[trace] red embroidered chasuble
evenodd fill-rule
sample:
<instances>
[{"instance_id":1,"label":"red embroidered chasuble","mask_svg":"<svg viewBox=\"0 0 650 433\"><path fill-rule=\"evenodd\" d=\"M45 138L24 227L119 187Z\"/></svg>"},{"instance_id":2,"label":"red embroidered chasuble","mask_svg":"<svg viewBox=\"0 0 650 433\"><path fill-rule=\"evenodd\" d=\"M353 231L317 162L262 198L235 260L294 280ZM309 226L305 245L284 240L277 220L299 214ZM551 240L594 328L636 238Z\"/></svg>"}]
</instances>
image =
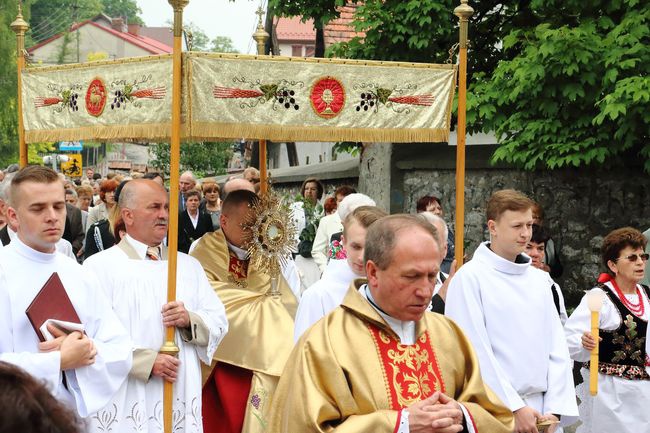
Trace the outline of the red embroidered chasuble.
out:
<instances>
[{"instance_id":1,"label":"red embroidered chasuble","mask_svg":"<svg viewBox=\"0 0 650 433\"><path fill-rule=\"evenodd\" d=\"M424 332L413 345L403 345L394 337L372 324L368 324L381 363L385 386L388 392L391 409L400 410L416 402L427 398L437 391L446 392L444 383L436 356L431 344L428 332Z\"/></svg>"}]
</instances>

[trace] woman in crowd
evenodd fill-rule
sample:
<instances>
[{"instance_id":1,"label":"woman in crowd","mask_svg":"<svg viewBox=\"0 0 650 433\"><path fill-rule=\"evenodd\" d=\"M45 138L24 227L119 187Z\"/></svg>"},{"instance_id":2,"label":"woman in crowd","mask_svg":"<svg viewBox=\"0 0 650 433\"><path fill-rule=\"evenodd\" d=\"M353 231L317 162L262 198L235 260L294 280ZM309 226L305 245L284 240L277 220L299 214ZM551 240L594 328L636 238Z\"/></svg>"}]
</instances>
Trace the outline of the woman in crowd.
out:
<instances>
[{"instance_id":1,"label":"woman in crowd","mask_svg":"<svg viewBox=\"0 0 650 433\"><path fill-rule=\"evenodd\" d=\"M89 214L88 229L86 233L84 259L85 259L98 252L107 249L120 242L122 237L125 233L124 224L122 220L119 206L117 202L119 198L119 194L124 184L129 181L125 181L115 187L113 190L106 193L104 197L107 205L108 213L107 217L90 225L90 212ZM104 184L108 182L117 183L114 179L102 183L102 189L104 188ZM100 206L97 206L90 211L95 209Z\"/></svg>"},{"instance_id":2,"label":"woman in crowd","mask_svg":"<svg viewBox=\"0 0 650 433\"><path fill-rule=\"evenodd\" d=\"M90 226L95 223L104 219L108 219L110 210L116 203L114 195L119 183L115 180L106 180L101 183L100 190L100 203L89 211L87 225Z\"/></svg>"},{"instance_id":3,"label":"woman in crowd","mask_svg":"<svg viewBox=\"0 0 650 433\"><path fill-rule=\"evenodd\" d=\"M635 433L648 431L650 424L650 377L645 367L647 357L646 338L650 308L648 288L638 284L644 275L644 268L649 256L643 251L648 241L637 229L627 227L612 231L605 238L601 249L602 261L607 271L599 277L597 286L587 293L566 323L565 328L570 354L575 361L584 363L581 372L585 382L577 386L577 394L580 400L580 415L583 424L578 427L577 433ZM598 370L598 393L594 397L589 394L589 362L591 350L595 347L595 341L590 331L590 313L587 297L593 296L592 292L604 296L598 324L600 336Z\"/></svg>"},{"instance_id":4,"label":"woman in crowd","mask_svg":"<svg viewBox=\"0 0 650 433\"><path fill-rule=\"evenodd\" d=\"M301 278L301 283L303 290L315 283L320 277L320 270L311 255L312 248L319 221L322 216L323 209L320 202L324 192L324 186L317 178L306 178L302 184L299 199L291 205L292 217L297 228L295 243L295 251L298 255L294 258Z\"/></svg>"},{"instance_id":5,"label":"woman in crowd","mask_svg":"<svg viewBox=\"0 0 650 433\"><path fill-rule=\"evenodd\" d=\"M219 217L220 218L221 211L220 188L214 179L209 178L203 181L202 188L205 200L201 203L201 211L210 216L212 224L213 230L218 230L220 227Z\"/></svg>"},{"instance_id":6,"label":"woman in crowd","mask_svg":"<svg viewBox=\"0 0 650 433\"><path fill-rule=\"evenodd\" d=\"M433 214L443 218L444 212L439 198L431 195L426 195L419 199L416 204L416 209L417 213L428 212L432 212ZM451 265L454 259L455 250L454 243L454 232L448 227L448 235L447 244L448 246L447 253L441 265L441 270L447 274L449 274L451 269Z\"/></svg>"}]
</instances>

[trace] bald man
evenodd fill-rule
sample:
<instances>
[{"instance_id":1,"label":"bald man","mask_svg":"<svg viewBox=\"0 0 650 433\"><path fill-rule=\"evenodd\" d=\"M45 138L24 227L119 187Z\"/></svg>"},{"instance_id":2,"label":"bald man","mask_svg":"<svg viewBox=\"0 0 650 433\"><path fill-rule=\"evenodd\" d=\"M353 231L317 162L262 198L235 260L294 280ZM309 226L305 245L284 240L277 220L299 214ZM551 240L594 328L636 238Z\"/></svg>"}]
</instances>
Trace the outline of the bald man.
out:
<instances>
[{"instance_id":1,"label":"bald man","mask_svg":"<svg viewBox=\"0 0 650 433\"><path fill-rule=\"evenodd\" d=\"M224 201L229 192L237 190L246 190L254 193L256 192L253 184L249 181L245 179L241 178L236 178L230 180L226 182L222 190L222 194Z\"/></svg>"},{"instance_id":2,"label":"bald man","mask_svg":"<svg viewBox=\"0 0 650 433\"><path fill-rule=\"evenodd\" d=\"M195 188L196 184L196 179L191 171L186 171L180 175L179 180L179 210L183 212L186 208L186 198L185 194L189 191Z\"/></svg>"},{"instance_id":3,"label":"bald man","mask_svg":"<svg viewBox=\"0 0 650 433\"><path fill-rule=\"evenodd\" d=\"M162 404L164 381L174 382L174 412L182 413L179 429L187 433L202 433L201 404L201 361L209 365L215 350L227 331L228 326L223 305L212 289L200 265L194 258L179 252L177 268L177 300L167 303L167 251L162 242L167 233L169 212L168 193L158 182L146 179L136 179L126 183L120 194L119 205L127 233L118 244L89 258L83 266L99 275L102 288L107 295L119 319L131 334L134 363L129 376L110 403L92 421L91 431L103 431L103 420L114 416L118 431L124 431L132 425L134 408L144 422L146 432L164 432L157 411ZM175 357L157 352L164 338L165 327L175 327L179 354Z\"/></svg>"}]
</instances>

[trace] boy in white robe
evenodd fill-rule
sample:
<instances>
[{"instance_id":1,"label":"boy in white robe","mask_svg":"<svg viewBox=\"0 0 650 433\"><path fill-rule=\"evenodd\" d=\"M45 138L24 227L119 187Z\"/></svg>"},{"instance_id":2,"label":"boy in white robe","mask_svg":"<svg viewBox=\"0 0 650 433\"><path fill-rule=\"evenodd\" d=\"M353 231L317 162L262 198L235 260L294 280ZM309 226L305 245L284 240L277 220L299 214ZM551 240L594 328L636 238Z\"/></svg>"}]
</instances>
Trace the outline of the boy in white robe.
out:
<instances>
[{"instance_id":1,"label":"boy in white robe","mask_svg":"<svg viewBox=\"0 0 650 433\"><path fill-rule=\"evenodd\" d=\"M163 432L162 405L164 380L174 383L173 392L174 433L202 433L201 404L201 360L209 366L214 352L227 331L228 325L223 305L211 287L201 266L197 260L183 253L178 254L177 277L177 301L167 303L167 249L161 244L167 233L169 197L164 188L152 180L139 179L130 181L124 187L119 198L119 204L127 233L120 243L89 258L83 265L100 277L101 285L119 318L132 337L134 360L129 377L108 405L92 419L92 429L99 431L139 432L144 433ZM176 326L176 344L181 348L177 357L158 353L165 337L165 326Z\"/></svg>"},{"instance_id":2,"label":"boy in white robe","mask_svg":"<svg viewBox=\"0 0 650 433\"><path fill-rule=\"evenodd\" d=\"M531 259L522 253L531 236L533 201L518 191L502 190L492 194L487 205L487 220L491 241L480 244L472 259L457 271L449 287L445 314L457 322L468 336L477 352L483 379L515 414L515 433L537 433L536 424L541 421L561 419L563 426L572 423L578 414L569 355L561 323L555 308L545 272L531 266Z\"/></svg>"},{"instance_id":3,"label":"boy in white robe","mask_svg":"<svg viewBox=\"0 0 650 433\"><path fill-rule=\"evenodd\" d=\"M63 233L66 215L63 185L53 170L39 166L28 166L19 171L12 180L10 191L10 206L7 213L12 226L17 228L17 238L0 251L0 328L3 334L0 340L0 360L16 364L46 383L55 397L69 404L82 417L88 417L104 406L124 381L131 366L131 344L125 331L103 295L94 275L85 275L76 261L56 252L56 245ZM84 329L84 333L73 332L68 335L53 327L47 327L56 339L41 343L24 312L53 272L57 272Z\"/></svg>"},{"instance_id":4,"label":"boy in white robe","mask_svg":"<svg viewBox=\"0 0 650 433\"><path fill-rule=\"evenodd\" d=\"M357 208L345 218L342 241L347 256L346 260L330 260L321 279L311 286L302 294L296 315L294 331L294 340L297 341L308 328L341 304L352 281L358 278L365 278L365 268L363 258L365 243L366 232L369 226L377 220L387 215L383 210L373 206L362 206Z\"/></svg>"}]
</instances>

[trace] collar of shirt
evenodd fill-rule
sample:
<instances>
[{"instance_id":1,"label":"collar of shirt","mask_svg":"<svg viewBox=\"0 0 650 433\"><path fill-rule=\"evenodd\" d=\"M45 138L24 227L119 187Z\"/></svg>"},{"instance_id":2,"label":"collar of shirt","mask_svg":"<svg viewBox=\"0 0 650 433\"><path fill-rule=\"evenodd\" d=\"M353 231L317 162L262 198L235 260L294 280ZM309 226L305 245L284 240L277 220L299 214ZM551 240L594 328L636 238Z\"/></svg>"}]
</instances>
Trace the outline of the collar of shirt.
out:
<instances>
[{"instance_id":1,"label":"collar of shirt","mask_svg":"<svg viewBox=\"0 0 650 433\"><path fill-rule=\"evenodd\" d=\"M147 250L149 247L148 245L141 242L135 239L128 234L126 234L125 237L126 241L131 245L138 255L140 259L145 260L146 258Z\"/></svg>"},{"instance_id":2,"label":"collar of shirt","mask_svg":"<svg viewBox=\"0 0 650 433\"><path fill-rule=\"evenodd\" d=\"M479 245L474 254L473 259L477 259L481 262L488 264L491 267L500 272L508 274L523 274L528 270L531 264L530 258L524 254L519 254L514 262L506 259L496 254L489 248L490 242L488 241Z\"/></svg>"},{"instance_id":3,"label":"collar of shirt","mask_svg":"<svg viewBox=\"0 0 650 433\"><path fill-rule=\"evenodd\" d=\"M400 340L401 344L406 345L411 345L415 343L415 322L411 321L403 321L396 319L377 308L377 305L372 296L372 295L366 283L359 288L359 292L381 316L394 332L396 333Z\"/></svg>"},{"instance_id":4,"label":"collar of shirt","mask_svg":"<svg viewBox=\"0 0 650 433\"><path fill-rule=\"evenodd\" d=\"M51 253L43 253L33 249L24 243L22 241L17 235L14 231L14 237L9 245L12 248L21 255L31 260L43 263L49 263L55 260L57 255L56 249ZM11 232L10 228L7 232Z\"/></svg>"},{"instance_id":5,"label":"collar of shirt","mask_svg":"<svg viewBox=\"0 0 650 433\"><path fill-rule=\"evenodd\" d=\"M191 216L193 215L188 211L186 211L192 223L195 230L198 224L199 214L198 210L195 216Z\"/></svg>"},{"instance_id":6,"label":"collar of shirt","mask_svg":"<svg viewBox=\"0 0 650 433\"><path fill-rule=\"evenodd\" d=\"M233 245L230 242L226 241L229 249L231 251L236 255L239 260L244 260L248 259L248 251Z\"/></svg>"},{"instance_id":7,"label":"collar of shirt","mask_svg":"<svg viewBox=\"0 0 650 433\"><path fill-rule=\"evenodd\" d=\"M10 228L12 227L7 226L7 232L9 237L11 241L12 242L16 240L18 236L17 237L17 232Z\"/></svg>"}]
</instances>

